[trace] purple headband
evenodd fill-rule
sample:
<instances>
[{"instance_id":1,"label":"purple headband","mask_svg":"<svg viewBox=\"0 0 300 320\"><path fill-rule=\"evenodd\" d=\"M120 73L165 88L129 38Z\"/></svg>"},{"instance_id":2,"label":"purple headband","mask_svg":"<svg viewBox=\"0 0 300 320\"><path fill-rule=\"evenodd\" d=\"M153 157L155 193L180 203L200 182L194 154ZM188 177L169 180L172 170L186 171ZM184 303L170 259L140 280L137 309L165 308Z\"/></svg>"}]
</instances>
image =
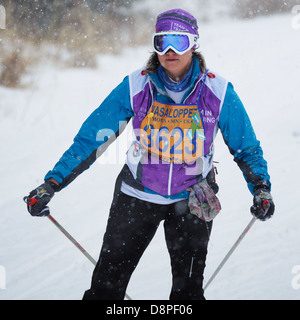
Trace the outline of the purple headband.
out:
<instances>
[{"instance_id":1,"label":"purple headband","mask_svg":"<svg viewBox=\"0 0 300 320\"><path fill-rule=\"evenodd\" d=\"M179 31L183 31L198 35L198 30L197 21L195 17L194 17L189 13L188 12L181 9L174 9L162 13L158 15L157 20L155 27L156 28L156 32Z\"/></svg>"}]
</instances>

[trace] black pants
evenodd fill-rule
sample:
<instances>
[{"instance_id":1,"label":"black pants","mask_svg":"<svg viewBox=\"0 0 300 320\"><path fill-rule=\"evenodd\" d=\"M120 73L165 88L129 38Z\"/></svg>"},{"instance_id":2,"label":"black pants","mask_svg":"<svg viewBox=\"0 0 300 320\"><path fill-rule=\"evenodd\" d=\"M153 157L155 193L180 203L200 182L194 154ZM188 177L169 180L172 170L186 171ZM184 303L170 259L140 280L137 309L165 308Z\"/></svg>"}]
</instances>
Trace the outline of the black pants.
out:
<instances>
[{"instance_id":1,"label":"black pants","mask_svg":"<svg viewBox=\"0 0 300 320\"><path fill-rule=\"evenodd\" d=\"M115 195L111 208L103 244L98 262L93 273L91 288L85 292L83 300L123 300L129 280L143 253L152 239L161 221L164 221L165 238L171 261L173 281L170 300L197 300L204 299L202 286L208 242L212 223L206 223L190 213L188 208L187 201L183 201L169 205L159 205L146 202L129 196L119 191Z\"/></svg>"}]
</instances>

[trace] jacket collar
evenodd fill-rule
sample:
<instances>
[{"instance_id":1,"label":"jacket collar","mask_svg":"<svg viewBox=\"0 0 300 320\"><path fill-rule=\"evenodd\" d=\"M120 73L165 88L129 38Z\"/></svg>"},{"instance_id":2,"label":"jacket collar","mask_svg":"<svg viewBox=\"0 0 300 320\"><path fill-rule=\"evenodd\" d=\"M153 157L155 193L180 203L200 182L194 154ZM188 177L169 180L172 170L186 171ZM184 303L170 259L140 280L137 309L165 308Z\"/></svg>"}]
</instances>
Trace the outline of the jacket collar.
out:
<instances>
[{"instance_id":1,"label":"jacket collar","mask_svg":"<svg viewBox=\"0 0 300 320\"><path fill-rule=\"evenodd\" d=\"M202 75L197 57L193 56L193 69L190 84L189 83L189 88L185 94L184 99L189 96L198 80L201 76ZM163 83L157 72L149 74L150 80L152 82L156 89L157 93L162 95L167 96L167 92Z\"/></svg>"}]
</instances>

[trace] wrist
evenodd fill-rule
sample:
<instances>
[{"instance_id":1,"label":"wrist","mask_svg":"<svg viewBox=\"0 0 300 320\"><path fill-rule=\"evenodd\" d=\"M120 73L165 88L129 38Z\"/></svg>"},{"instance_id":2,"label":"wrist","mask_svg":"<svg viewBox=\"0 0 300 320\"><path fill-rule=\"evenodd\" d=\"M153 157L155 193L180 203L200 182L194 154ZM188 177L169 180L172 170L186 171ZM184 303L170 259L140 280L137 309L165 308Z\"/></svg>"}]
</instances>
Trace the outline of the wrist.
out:
<instances>
[{"instance_id":1,"label":"wrist","mask_svg":"<svg viewBox=\"0 0 300 320\"><path fill-rule=\"evenodd\" d=\"M264 189L265 190L270 191L270 182L266 180L262 180L260 181L256 184L254 188L254 192L255 192L260 189Z\"/></svg>"},{"instance_id":2,"label":"wrist","mask_svg":"<svg viewBox=\"0 0 300 320\"><path fill-rule=\"evenodd\" d=\"M59 183L54 179L52 178L49 179L44 182L47 183L51 186L54 191L54 192L58 192L60 189Z\"/></svg>"}]
</instances>

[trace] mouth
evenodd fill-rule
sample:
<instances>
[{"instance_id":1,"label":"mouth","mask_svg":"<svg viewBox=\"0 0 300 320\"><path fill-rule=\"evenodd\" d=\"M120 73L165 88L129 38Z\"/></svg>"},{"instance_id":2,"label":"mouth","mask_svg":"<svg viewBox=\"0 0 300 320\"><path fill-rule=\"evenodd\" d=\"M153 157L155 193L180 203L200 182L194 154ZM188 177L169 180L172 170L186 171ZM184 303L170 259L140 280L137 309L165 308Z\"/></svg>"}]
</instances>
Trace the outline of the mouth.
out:
<instances>
[{"instance_id":1,"label":"mouth","mask_svg":"<svg viewBox=\"0 0 300 320\"><path fill-rule=\"evenodd\" d=\"M167 58L169 59L165 59L169 62L174 62L178 60L179 59L173 58Z\"/></svg>"}]
</instances>

